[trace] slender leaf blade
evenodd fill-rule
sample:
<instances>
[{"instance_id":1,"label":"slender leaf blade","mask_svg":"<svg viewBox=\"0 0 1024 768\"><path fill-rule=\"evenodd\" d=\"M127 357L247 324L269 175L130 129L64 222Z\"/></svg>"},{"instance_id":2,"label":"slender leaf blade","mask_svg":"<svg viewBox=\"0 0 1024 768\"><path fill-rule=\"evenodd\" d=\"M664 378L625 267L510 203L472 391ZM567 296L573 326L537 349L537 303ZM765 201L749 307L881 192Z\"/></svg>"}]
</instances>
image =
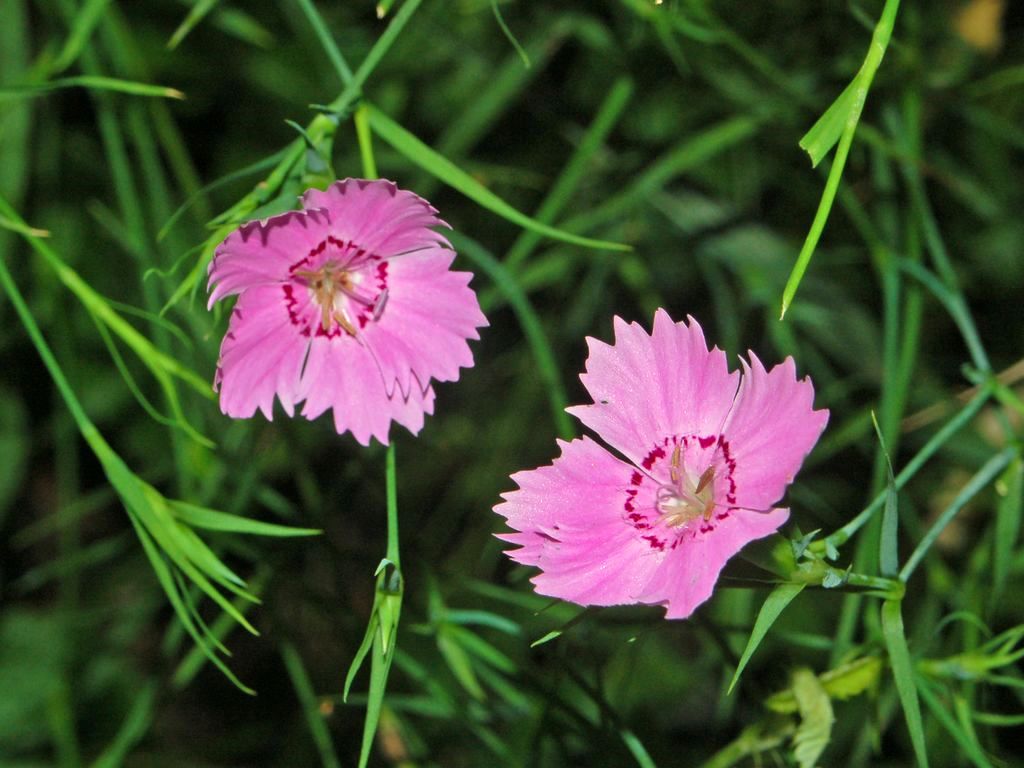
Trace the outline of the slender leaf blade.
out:
<instances>
[{"instance_id":1,"label":"slender leaf blade","mask_svg":"<svg viewBox=\"0 0 1024 768\"><path fill-rule=\"evenodd\" d=\"M519 226L561 241L589 248L616 251L628 251L632 248L625 244L593 239L573 234L539 222L520 212L481 184L466 172L431 148L396 122L365 101L371 126L376 134L409 160L483 207Z\"/></svg>"},{"instance_id":2,"label":"slender leaf blade","mask_svg":"<svg viewBox=\"0 0 1024 768\"><path fill-rule=\"evenodd\" d=\"M803 583L783 583L776 587L766 599L757 617L752 631L727 691L731 693L747 664L771 627L784 610L807 585Z\"/></svg>"},{"instance_id":3,"label":"slender leaf blade","mask_svg":"<svg viewBox=\"0 0 1024 768\"><path fill-rule=\"evenodd\" d=\"M898 694L901 702L917 763L920 768L928 768L928 757L918 693L913 666L906 639L901 609L901 601L891 599L884 601L881 610L882 632L888 652Z\"/></svg>"}]
</instances>

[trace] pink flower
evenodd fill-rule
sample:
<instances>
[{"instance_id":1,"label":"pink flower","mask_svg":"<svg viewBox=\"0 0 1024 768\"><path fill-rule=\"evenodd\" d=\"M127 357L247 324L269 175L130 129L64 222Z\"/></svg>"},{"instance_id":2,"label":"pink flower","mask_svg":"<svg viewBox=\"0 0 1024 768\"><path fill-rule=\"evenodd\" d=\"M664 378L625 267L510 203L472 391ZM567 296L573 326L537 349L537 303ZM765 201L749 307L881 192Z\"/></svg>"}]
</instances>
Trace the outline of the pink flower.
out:
<instances>
[{"instance_id":1,"label":"pink flower","mask_svg":"<svg viewBox=\"0 0 1024 768\"><path fill-rule=\"evenodd\" d=\"M666 618L685 618L709 597L724 563L747 543L775 532L788 518L788 509L774 507L827 424L828 411L812 411L813 387L809 380L798 381L791 357L768 372L751 352L749 364L741 360L743 374L729 371L724 351L709 350L698 322L675 323L663 309L655 314L653 334L615 317L615 345L589 338L587 372L580 377L595 403L568 409L626 459L619 458L589 438L559 443L562 454L552 465L512 475L520 489L505 494L495 509L516 532L499 537L521 546L508 553L514 561L542 569L533 579L537 592L584 605L655 604L666 606Z\"/></svg>"},{"instance_id":2,"label":"pink flower","mask_svg":"<svg viewBox=\"0 0 1024 768\"><path fill-rule=\"evenodd\" d=\"M314 419L330 408L338 434L349 431L365 446L373 436L386 445L392 419L417 434L435 404L431 381L457 381L460 368L474 365L467 340L480 338L476 329L488 325L468 284L472 274L448 270L455 255L446 238L432 229L445 224L428 202L390 182L347 179L333 184L325 191L309 189L302 198L303 209L242 225L219 246L209 268L210 304L233 294L239 294L221 348L215 383L225 415L248 419L258 409L271 420L275 396L290 417L301 403L303 417Z\"/></svg>"}]
</instances>

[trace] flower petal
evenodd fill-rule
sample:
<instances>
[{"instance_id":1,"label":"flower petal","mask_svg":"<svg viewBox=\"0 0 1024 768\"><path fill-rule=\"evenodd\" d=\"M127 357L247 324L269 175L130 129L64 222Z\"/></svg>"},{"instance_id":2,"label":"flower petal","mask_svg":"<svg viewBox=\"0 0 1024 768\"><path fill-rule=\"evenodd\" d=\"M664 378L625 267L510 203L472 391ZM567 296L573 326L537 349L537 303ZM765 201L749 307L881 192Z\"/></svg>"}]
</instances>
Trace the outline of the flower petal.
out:
<instances>
[{"instance_id":1,"label":"flower petal","mask_svg":"<svg viewBox=\"0 0 1024 768\"><path fill-rule=\"evenodd\" d=\"M625 519L623 503L634 469L588 438L566 442L558 441L563 453L552 465L512 475L520 489L502 495L505 501L494 508L518 532L498 536L521 547L507 553L517 562L542 568L542 573L532 579L538 593L568 600L584 605L603 606L647 602L648 586L670 553L652 548Z\"/></svg>"},{"instance_id":2,"label":"flower petal","mask_svg":"<svg viewBox=\"0 0 1024 768\"><path fill-rule=\"evenodd\" d=\"M726 562L750 542L772 534L788 520L789 509L774 509L767 513L735 511L724 520L716 521L716 528L706 535L684 536L647 588L644 602L665 602L667 619L686 618L711 596L720 573Z\"/></svg>"},{"instance_id":3,"label":"flower petal","mask_svg":"<svg viewBox=\"0 0 1024 768\"><path fill-rule=\"evenodd\" d=\"M590 355L581 380L594 401L593 405L575 406L567 410L639 466L653 443L666 436L687 434L716 435L724 424L735 397L739 376L738 372L729 372L725 353L716 347L709 351L699 324L691 317L688 322L675 323L663 309L655 314L653 333L649 336L639 324L628 324L619 317L614 318L615 338L614 346L588 337Z\"/></svg>"},{"instance_id":4,"label":"flower petal","mask_svg":"<svg viewBox=\"0 0 1024 768\"><path fill-rule=\"evenodd\" d=\"M227 415L238 418L250 418L258 409L272 421L274 397L278 397L289 416L294 414L294 405L302 399L300 392L300 377L309 340L301 334L301 326L292 321L315 311L306 292L290 293L287 286L265 285L247 289L239 298L232 313L227 332L222 343L215 388L219 389L221 410Z\"/></svg>"},{"instance_id":5,"label":"flower petal","mask_svg":"<svg viewBox=\"0 0 1024 768\"><path fill-rule=\"evenodd\" d=\"M303 205L308 208L323 208L329 213L331 220L331 232L337 239L353 243L370 253L386 257L436 245L449 245L447 240L431 228L448 225L437 217L437 211L427 201L411 192L399 189L392 181L383 180L346 179L332 184L324 191L309 189L303 197Z\"/></svg>"},{"instance_id":6,"label":"flower petal","mask_svg":"<svg viewBox=\"0 0 1024 768\"><path fill-rule=\"evenodd\" d=\"M208 308L220 299L255 286L267 285L289 279L288 268L304 257L325 238L329 231L330 217L322 210L290 211L261 221L248 222L232 233L218 246L208 269L210 297Z\"/></svg>"},{"instance_id":7,"label":"flower petal","mask_svg":"<svg viewBox=\"0 0 1024 768\"><path fill-rule=\"evenodd\" d=\"M393 393L396 380L402 395L408 395L415 380L428 385L431 380L456 381L461 367L473 367L473 358L467 340L480 338L476 329L488 324L481 311L474 291L468 287L472 273L448 271L455 253L439 246L388 260L388 299L379 320L367 325L363 336L379 365L384 381L389 383L389 394Z\"/></svg>"},{"instance_id":8,"label":"flower petal","mask_svg":"<svg viewBox=\"0 0 1024 768\"><path fill-rule=\"evenodd\" d=\"M813 409L814 390L809 379L797 380L795 362L788 358L768 372L754 354L750 352L751 364L742 361L743 375L733 411L723 431L730 444L735 466L733 477L736 483L736 504L755 510L768 509L781 498L788 484L792 482L804 459L816 443L827 424L829 411Z\"/></svg>"},{"instance_id":9,"label":"flower petal","mask_svg":"<svg viewBox=\"0 0 1024 768\"><path fill-rule=\"evenodd\" d=\"M314 336L301 380L300 395L306 399L301 414L311 421L332 407L335 427L339 435L350 430L358 442L368 446L372 436L386 446L391 420L397 421L416 435L422 427L425 414L433 413L434 393L431 387L413 386L407 398L397 392L389 398L376 362L365 345L350 336Z\"/></svg>"}]
</instances>

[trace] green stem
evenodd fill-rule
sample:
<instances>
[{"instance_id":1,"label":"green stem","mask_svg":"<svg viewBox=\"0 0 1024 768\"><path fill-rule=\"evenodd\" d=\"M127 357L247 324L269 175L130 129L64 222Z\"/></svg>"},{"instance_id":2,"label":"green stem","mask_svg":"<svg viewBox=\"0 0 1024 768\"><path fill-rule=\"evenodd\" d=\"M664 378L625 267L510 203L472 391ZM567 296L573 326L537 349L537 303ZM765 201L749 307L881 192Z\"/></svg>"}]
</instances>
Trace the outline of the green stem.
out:
<instances>
[{"instance_id":1,"label":"green stem","mask_svg":"<svg viewBox=\"0 0 1024 768\"><path fill-rule=\"evenodd\" d=\"M400 569L397 500L397 482L395 448L394 442L391 442L388 447L386 457L386 495L387 517L387 551L386 556L394 565L396 569Z\"/></svg>"},{"instance_id":2,"label":"green stem","mask_svg":"<svg viewBox=\"0 0 1024 768\"><path fill-rule=\"evenodd\" d=\"M372 135L367 108L362 104L355 112L354 119L364 178L373 179L379 178L372 145Z\"/></svg>"},{"instance_id":3,"label":"green stem","mask_svg":"<svg viewBox=\"0 0 1024 768\"><path fill-rule=\"evenodd\" d=\"M109 448L87 415L65 376L43 335L4 261L0 260L0 283L9 297L30 338L76 423L83 437L99 455Z\"/></svg>"},{"instance_id":4,"label":"green stem","mask_svg":"<svg viewBox=\"0 0 1024 768\"><path fill-rule=\"evenodd\" d=\"M1019 449L1015 446L1011 446L990 458L964 486L952 502L941 514L907 560L899 575L901 580L907 581L940 534L965 505L996 477L1018 454Z\"/></svg>"},{"instance_id":5,"label":"green stem","mask_svg":"<svg viewBox=\"0 0 1024 768\"><path fill-rule=\"evenodd\" d=\"M899 6L899 0L887 0L881 16L875 28L870 46L864 62L855 79L859 83L856 90L856 97L850 110L837 147L835 157L827 179L824 191L810 229L783 292L780 320L784 317L793 300L822 234L837 193L843 172L867 95L890 40Z\"/></svg>"},{"instance_id":6,"label":"green stem","mask_svg":"<svg viewBox=\"0 0 1024 768\"><path fill-rule=\"evenodd\" d=\"M569 441L576 436L574 424L566 412L568 401L553 349L545 331L543 324L518 281L498 259L479 243L464 235L452 232L449 237L457 249L493 280L514 311L535 359L538 377L543 384L552 410L552 415L560 437Z\"/></svg>"},{"instance_id":7,"label":"green stem","mask_svg":"<svg viewBox=\"0 0 1024 768\"><path fill-rule=\"evenodd\" d=\"M976 414L991 395L991 385L985 385L965 407L927 442L921 450L895 478L895 487L898 492L932 456L940 448ZM849 540L884 504L888 490L882 490L864 510L848 523L825 539L825 544L837 547Z\"/></svg>"}]
</instances>

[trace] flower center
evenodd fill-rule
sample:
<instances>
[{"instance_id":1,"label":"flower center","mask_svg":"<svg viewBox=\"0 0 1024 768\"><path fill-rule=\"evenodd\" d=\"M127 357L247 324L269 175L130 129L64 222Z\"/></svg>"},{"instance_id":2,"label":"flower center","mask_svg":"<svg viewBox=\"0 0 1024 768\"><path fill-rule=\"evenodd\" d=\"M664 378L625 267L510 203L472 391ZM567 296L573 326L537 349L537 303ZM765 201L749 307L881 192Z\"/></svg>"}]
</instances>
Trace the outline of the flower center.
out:
<instances>
[{"instance_id":1,"label":"flower center","mask_svg":"<svg viewBox=\"0 0 1024 768\"><path fill-rule=\"evenodd\" d=\"M673 450L669 466L670 482L659 487L656 496L657 509L661 513L663 522L670 527L681 527L693 520L701 518L706 522L711 519L715 509L714 490L715 469L712 464L695 480L682 465L681 456L681 446L677 444Z\"/></svg>"},{"instance_id":2,"label":"flower center","mask_svg":"<svg viewBox=\"0 0 1024 768\"><path fill-rule=\"evenodd\" d=\"M296 269L293 273L295 277L305 282L313 299L320 308L321 329L325 335L329 333L334 323L351 336L356 336L358 332L356 321L362 327L367 319L378 320L383 312L389 294L385 286L375 293L366 291L362 286L364 275L361 269L347 269L330 259L314 270Z\"/></svg>"}]
</instances>

